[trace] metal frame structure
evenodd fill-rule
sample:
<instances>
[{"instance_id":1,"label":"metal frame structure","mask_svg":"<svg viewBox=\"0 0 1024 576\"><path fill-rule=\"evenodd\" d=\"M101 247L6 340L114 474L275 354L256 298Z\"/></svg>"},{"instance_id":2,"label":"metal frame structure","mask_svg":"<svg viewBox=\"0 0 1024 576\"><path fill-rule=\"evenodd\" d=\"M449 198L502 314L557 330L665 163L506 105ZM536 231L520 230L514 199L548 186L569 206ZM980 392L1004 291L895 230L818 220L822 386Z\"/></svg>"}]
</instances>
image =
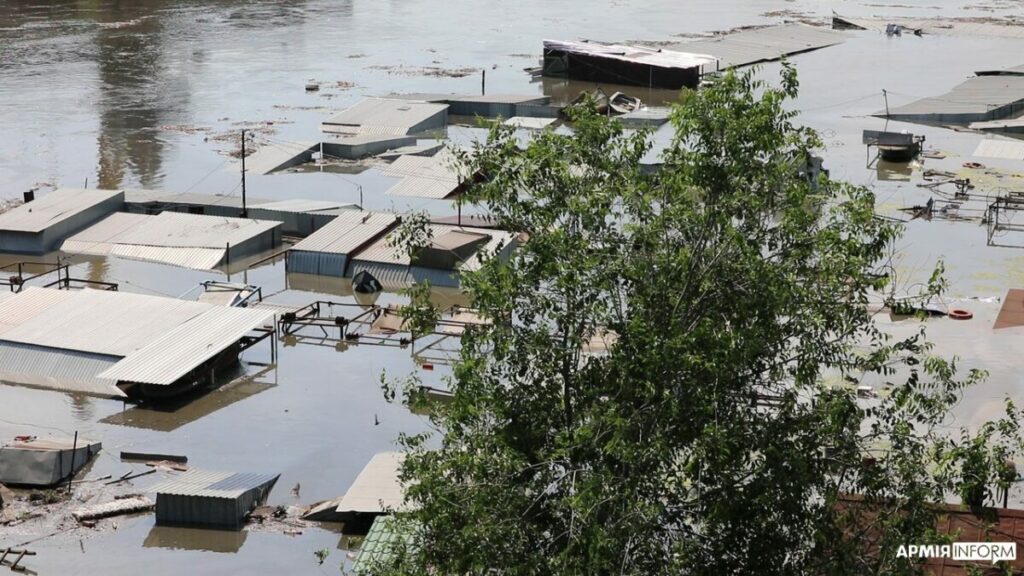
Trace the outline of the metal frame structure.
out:
<instances>
[{"instance_id":1,"label":"metal frame structure","mask_svg":"<svg viewBox=\"0 0 1024 576\"><path fill-rule=\"evenodd\" d=\"M410 347L413 358L420 364L451 364L451 357L457 350L444 347L443 344L461 336L465 329L479 323L453 319L455 315L469 310L456 306L444 312L431 333L417 334L403 328L405 321L398 308L327 301L320 300L281 315L279 319L281 337L293 337L297 343L338 348L340 344L358 344L405 348ZM369 332L378 320L392 314L398 321L394 328L381 333ZM336 315L336 308L353 311L350 315Z\"/></svg>"},{"instance_id":2,"label":"metal frame structure","mask_svg":"<svg viewBox=\"0 0 1024 576\"><path fill-rule=\"evenodd\" d=\"M986 213L987 235L987 245L992 246L1024 247L1024 245L997 244L993 239L998 232L1024 232L1024 217L1015 223L1012 219L1014 215L1024 214L1024 192L1011 192L1006 195L996 198L987 208Z\"/></svg>"},{"instance_id":3,"label":"metal frame structure","mask_svg":"<svg viewBox=\"0 0 1024 576\"><path fill-rule=\"evenodd\" d=\"M56 273L57 279L42 285L47 288L58 287L56 288L68 290L74 287L88 287L111 291L117 291L120 286L116 283L99 281L70 277L70 265L61 263L17 262L0 267L0 274L7 277L0 277L0 287L6 286L12 292L19 293L26 284L34 280ZM26 268L43 266L46 271L26 276ZM10 275L11 271L16 273Z\"/></svg>"}]
</instances>

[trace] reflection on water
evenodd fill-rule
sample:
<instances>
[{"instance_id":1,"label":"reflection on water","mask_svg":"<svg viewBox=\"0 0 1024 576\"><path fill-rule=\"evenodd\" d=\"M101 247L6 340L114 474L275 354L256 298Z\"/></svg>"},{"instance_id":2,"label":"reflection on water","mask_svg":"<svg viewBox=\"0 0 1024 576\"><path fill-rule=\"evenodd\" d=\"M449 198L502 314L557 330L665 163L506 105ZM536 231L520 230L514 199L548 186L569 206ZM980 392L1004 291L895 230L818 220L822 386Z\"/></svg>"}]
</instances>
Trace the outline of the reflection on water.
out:
<instances>
[{"instance_id":1,"label":"reflection on water","mask_svg":"<svg viewBox=\"0 0 1024 576\"><path fill-rule=\"evenodd\" d=\"M910 181L917 163L913 162L895 163L879 159L875 166L878 181Z\"/></svg>"},{"instance_id":2,"label":"reflection on water","mask_svg":"<svg viewBox=\"0 0 1024 576\"><path fill-rule=\"evenodd\" d=\"M154 525L143 542L143 548L162 548L176 550L188 550L236 554L245 543L248 533L247 531L212 530Z\"/></svg>"},{"instance_id":3,"label":"reflection on water","mask_svg":"<svg viewBox=\"0 0 1024 576\"><path fill-rule=\"evenodd\" d=\"M235 381L215 389L205 389L156 403L134 406L123 411L112 414L100 420L101 423L147 429L162 432L169 432L209 415L216 411L240 401L249 398L276 386L276 369L268 366L258 374ZM269 374L274 371L274 382L256 380Z\"/></svg>"}]
</instances>

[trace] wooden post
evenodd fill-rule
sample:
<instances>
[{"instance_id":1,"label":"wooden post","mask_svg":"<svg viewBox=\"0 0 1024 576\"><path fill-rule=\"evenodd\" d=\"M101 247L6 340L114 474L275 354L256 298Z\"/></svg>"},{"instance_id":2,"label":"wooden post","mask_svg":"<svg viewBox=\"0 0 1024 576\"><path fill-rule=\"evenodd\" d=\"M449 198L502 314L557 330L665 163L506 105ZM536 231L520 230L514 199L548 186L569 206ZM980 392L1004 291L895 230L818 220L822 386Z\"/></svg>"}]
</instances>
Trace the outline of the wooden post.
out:
<instances>
[{"instance_id":1,"label":"wooden post","mask_svg":"<svg viewBox=\"0 0 1024 576\"><path fill-rule=\"evenodd\" d=\"M71 464L70 471L68 477L68 486L67 490L70 495L72 488L72 480L74 476L75 470L75 459L77 448L77 442L78 432L76 429L74 436L73 447L71 457Z\"/></svg>"}]
</instances>

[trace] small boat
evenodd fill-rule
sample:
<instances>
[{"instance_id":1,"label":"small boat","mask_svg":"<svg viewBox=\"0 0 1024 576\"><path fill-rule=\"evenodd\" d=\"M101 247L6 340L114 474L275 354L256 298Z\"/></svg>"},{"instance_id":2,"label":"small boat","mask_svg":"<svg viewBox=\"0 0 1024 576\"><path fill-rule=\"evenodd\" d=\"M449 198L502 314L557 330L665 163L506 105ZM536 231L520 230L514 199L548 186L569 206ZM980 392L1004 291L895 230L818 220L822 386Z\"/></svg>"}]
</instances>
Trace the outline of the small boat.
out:
<instances>
[{"instance_id":1,"label":"small boat","mask_svg":"<svg viewBox=\"0 0 1024 576\"><path fill-rule=\"evenodd\" d=\"M638 98L629 96L621 92L615 92L609 99L609 105L612 111L619 114L626 114L637 110L642 107L642 101Z\"/></svg>"},{"instance_id":2,"label":"small boat","mask_svg":"<svg viewBox=\"0 0 1024 576\"><path fill-rule=\"evenodd\" d=\"M102 448L101 443L80 438L76 441L72 438L50 438L40 439L33 436L19 436L9 443L0 448L0 483L27 486L52 486L64 480L78 471Z\"/></svg>"},{"instance_id":3,"label":"small boat","mask_svg":"<svg viewBox=\"0 0 1024 576\"><path fill-rule=\"evenodd\" d=\"M577 106L583 104L589 96L592 100L595 112L599 114L607 114L609 107L609 98L602 90L598 89L593 92L582 91L579 95L570 102L569 101L568 107Z\"/></svg>"}]
</instances>

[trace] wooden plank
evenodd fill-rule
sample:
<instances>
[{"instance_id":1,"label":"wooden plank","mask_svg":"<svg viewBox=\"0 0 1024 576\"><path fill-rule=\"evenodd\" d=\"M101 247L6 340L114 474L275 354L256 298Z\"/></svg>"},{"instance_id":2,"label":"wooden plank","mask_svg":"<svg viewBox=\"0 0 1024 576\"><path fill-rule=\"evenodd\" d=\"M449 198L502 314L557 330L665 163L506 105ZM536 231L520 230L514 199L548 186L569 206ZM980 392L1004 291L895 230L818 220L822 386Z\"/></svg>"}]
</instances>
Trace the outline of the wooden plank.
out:
<instances>
[{"instance_id":1,"label":"wooden plank","mask_svg":"<svg viewBox=\"0 0 1024 576\"><path fill-rule=\"evenodd\" d=\"M128 460L139 461L167 461L184 464L188 462L187 456L181 455L173 455L154 453L139 453L122 451L120 457L122 461Z\"/></svg>"}]
</instances>

